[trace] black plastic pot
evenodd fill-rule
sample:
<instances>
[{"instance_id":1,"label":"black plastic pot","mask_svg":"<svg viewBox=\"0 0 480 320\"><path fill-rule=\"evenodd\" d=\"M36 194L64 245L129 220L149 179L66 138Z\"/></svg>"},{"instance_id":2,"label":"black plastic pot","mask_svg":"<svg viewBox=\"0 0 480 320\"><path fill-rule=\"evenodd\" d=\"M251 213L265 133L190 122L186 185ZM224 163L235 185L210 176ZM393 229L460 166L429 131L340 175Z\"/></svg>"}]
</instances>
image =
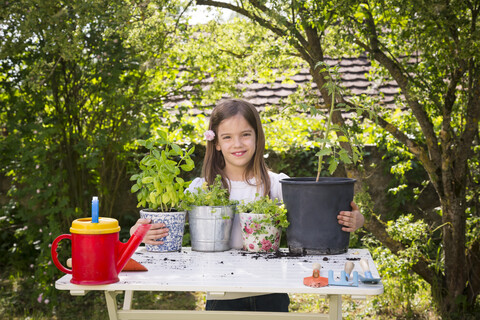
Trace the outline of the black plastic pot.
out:
<instances>
[{"instance_id":1,"label":"black plastic pot","mask_svg":"<svg viewBox=\"0 0 480 320\"><path fill-rule=\"evenodd\" d=\"M337 218L339 211L351 211L350 203L353 199L355 179L332 177L321 177L317 183L314 178L290 178L281 180L284 203L288 211L287 216L290 224L287 230L287 244L291 253L320 255L327 254L339 254L344 253L348 250L350 234L341 230L342 226L338 223Z\"/></svg>"}]
</instances>

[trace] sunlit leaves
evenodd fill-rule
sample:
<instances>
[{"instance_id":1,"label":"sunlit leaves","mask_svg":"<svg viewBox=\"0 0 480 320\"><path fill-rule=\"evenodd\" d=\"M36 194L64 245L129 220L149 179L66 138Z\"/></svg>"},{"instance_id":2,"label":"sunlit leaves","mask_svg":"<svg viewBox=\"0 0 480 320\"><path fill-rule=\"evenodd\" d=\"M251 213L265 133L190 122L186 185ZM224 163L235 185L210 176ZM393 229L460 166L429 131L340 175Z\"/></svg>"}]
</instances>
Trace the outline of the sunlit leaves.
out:
<instances>
[{"instance_id":1,"label":"sunlit leaves","mask_svg":"<svg viewBox=\"0 0 480 320\"><path fill-rule=\"evenodd\" d=\"M172 140L173 135L169 135L165 130L157 129L156 135L146 140L141 140L137 141L138 145L146 147L150 153L143 157L139 164L140 173L134 174L130 177L130 181L135 181L135 183L131 188L131 192L137 194L138 207L148 207L152 209L159 209L165 212L173 210L179 210L185 197L184 191L188 186L190 182L186 182L179 176L182 172L187 172L193 170L195 165L190 156L194 152L194 147L184 150Z\"/></svg>"},{"instance_id":2,"label":"sunlit leaves","mask_svg":"<svg viewBox=\"0 0 480 320\"><path fill-rule=\"evenodd\" d=\"M187 191L185 200L189 205L194 206L226 206L238 204L238 201L229 199L229 190L223 187L221 179L221 175L217 175L213 184L208 186L206 182L200 187L197 187L193 192Z\"/></svg>"},{"instance_id":3,"label":"sunlit leaves","mask_svg":"<svg viewBox=\"0 0 480 320\"><path fill-rule=\"evenodd\" d=\"M263 214L266 216L254 221L257 223L265 223L272 224L279 227L286 229L290 224L287 219L287 211L283 202L277 200L279 199L272 199L267 196L262 197L257 197L256 201L247 202L243 201L238 205L237 209L239 213L250 213Z\"/></svg>"}]
</instances>

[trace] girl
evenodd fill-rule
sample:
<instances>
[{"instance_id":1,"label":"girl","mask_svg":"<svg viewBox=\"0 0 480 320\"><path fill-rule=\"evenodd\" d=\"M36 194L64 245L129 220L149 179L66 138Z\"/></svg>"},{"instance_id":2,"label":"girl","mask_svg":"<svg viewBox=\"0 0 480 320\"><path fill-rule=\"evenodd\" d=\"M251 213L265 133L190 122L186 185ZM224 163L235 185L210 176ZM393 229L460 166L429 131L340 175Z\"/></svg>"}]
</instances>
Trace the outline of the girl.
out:
<instances>
[{"instance_id":1,"label":"girl","mask_svg":"<svg viewBox=\"0 0 480 320\"><path fill-rule=\"evenodd\" d=\"M204 177L194 179L188 190L193 191L205 182L212 184L219 173L222 177L222 185L228 189L232 200L255 201L256 194L265 195L282 200L282 188L279 180L289 177L282 173L278 174L269 171L264 161L265 138L259 115L254 106L245 101L237 99L227 99L219 102L211 114L209 129L206 133L207 145L202 171ZM289 298L287 294L251 294L245 295L233 294L215 298L207 293L207 299L206 310L256 311L288 312ZM364 219L356 204L352 202L353 211L341 211L337 217L343 231L352 232L359 228L363 225ZM164 237L168 234L168 229L162 224L154 224L143 240L147 244L161 244L157 239ZM242 243L240 223L237 215L233 223L230 246L234 249L242 249ZM131 229L131 235L135 231L139 224L149 223L148 220L139 219Z\"/></svg>"}]
</instances>

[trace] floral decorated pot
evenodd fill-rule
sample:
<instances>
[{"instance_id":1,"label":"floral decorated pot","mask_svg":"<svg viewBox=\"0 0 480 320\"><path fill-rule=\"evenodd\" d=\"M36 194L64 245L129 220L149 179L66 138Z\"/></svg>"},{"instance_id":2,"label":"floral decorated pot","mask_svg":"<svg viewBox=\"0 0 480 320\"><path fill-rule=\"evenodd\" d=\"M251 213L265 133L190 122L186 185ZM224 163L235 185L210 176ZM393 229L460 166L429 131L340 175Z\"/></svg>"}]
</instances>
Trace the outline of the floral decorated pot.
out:
<instances>
[{"instance_id":1,"label":"floral decorated pot","mask_svg":"<svg viewBox=\"0 0 480 320\"><path fill-rule=\"evenodd\" d=\"M239 215L240 219L243 244L243 250L254 252L274 252L279 249L282 229L275 226L269 222L261 221L266 219L265 214L245 213L240 213Z\"/></svg>"},{"instance_id":2,"label":"floral decorated pot","mask_svg":"<svg viewBox=\"0 0 480 320\"><path fill-rule=\"evenodd\" d=\"M185 223L186 211L176 212L157 212L145 210L141 210L140 213L141 218L146 219L151 219L151 223L164 223L169 230L168 235L161 239L164 243L160 245L145 244L147 251L152 252L169 252L180 251L182 247Z\"/></svg>"}]
</instances>

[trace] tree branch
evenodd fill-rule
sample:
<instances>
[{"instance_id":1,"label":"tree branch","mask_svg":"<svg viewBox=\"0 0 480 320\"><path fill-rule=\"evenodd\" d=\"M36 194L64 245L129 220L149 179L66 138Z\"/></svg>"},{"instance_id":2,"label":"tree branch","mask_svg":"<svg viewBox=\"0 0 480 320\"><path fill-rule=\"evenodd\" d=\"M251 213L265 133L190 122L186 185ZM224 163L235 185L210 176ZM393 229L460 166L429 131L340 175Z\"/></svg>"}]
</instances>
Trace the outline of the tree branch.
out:
<instances>
[{"instance_id":1,"label":"tree branch","mask_svg":"<svg viewBox=\"0 0 480 320\"><path fill-rule=\"evenodd\" d=\"M480 66L473 61L470 61L469 75L470 79L468 100L467 107L464 130L461 135L460 139L455 149L455 160L459 163L466 163L468 158L470 157L470 153L464 151L471 147L473 141L478 133L478 124L480 121ZM466 167L459 167L455 173L456 177L464 177L465 173Z\"/></svg>"},{"instance_id":2,"label":"tree branch","mask_svg":"<svg viewBox=\"0 0 480 320\"><path fill-rule=\"evenodd\" d=\"M294 46L306 60L312 60L308 52L308 43L304 37L299 32L292 23L288 22L286 18L280 15L261 4L259 1L253 0L248 2L253 6L258 9L277 23L283 26L285 28L281 28L275 25L263 18L242 7L231 4L213 0L196 0L197 5L202 5L215 7L228 9L243 15L258 23L260 25L270 30L280 36L285 36L289 31L293 33L297 42L293 44Z\"/></svg>"},{"instance_id":3,"label":"tree branch","mask_svg":"<svg viewBox=\"0 0 480 320\"><path fill-rule=\"evenodd\" d=\"M345 101L341 101L353 109L357 110L358 114L380 125L384 129L391 134L400 142L405 145L412 154L424 164L426 169L429 164L430 166L426 172L429 174L428 170L435 172L437 166L431 161L423 147L410 138L404 133L394 125L389 122L383 118L378 114L373 114L366 111L360 113L358 107L352 103L344 100ZM438 184L439 181L433 181L431 182L437 185L434 185L435 189L440 186Z\"/></svg>"},{"instance_id":4,"label":"tree branch","mask_svg":"<svg viewBox=\"0 0 480 320\"><path fill-rule=\"evenodd\" d=\"M405 97L407 102L420 125L425 136L428 150L417 150L423 154L419 158L425 167L433 182L439 183L438 170L441 163L441 154L436 136L431 121L421 105L410 92L410 82L396 61L390 58L381 50L376 31L375 23L370 11L365 11L367 15L368 35L370 42L369 46L357 40L356 43L372 54L375 59L388 70L401 89Z\"/></svg>"}]
</instances>

